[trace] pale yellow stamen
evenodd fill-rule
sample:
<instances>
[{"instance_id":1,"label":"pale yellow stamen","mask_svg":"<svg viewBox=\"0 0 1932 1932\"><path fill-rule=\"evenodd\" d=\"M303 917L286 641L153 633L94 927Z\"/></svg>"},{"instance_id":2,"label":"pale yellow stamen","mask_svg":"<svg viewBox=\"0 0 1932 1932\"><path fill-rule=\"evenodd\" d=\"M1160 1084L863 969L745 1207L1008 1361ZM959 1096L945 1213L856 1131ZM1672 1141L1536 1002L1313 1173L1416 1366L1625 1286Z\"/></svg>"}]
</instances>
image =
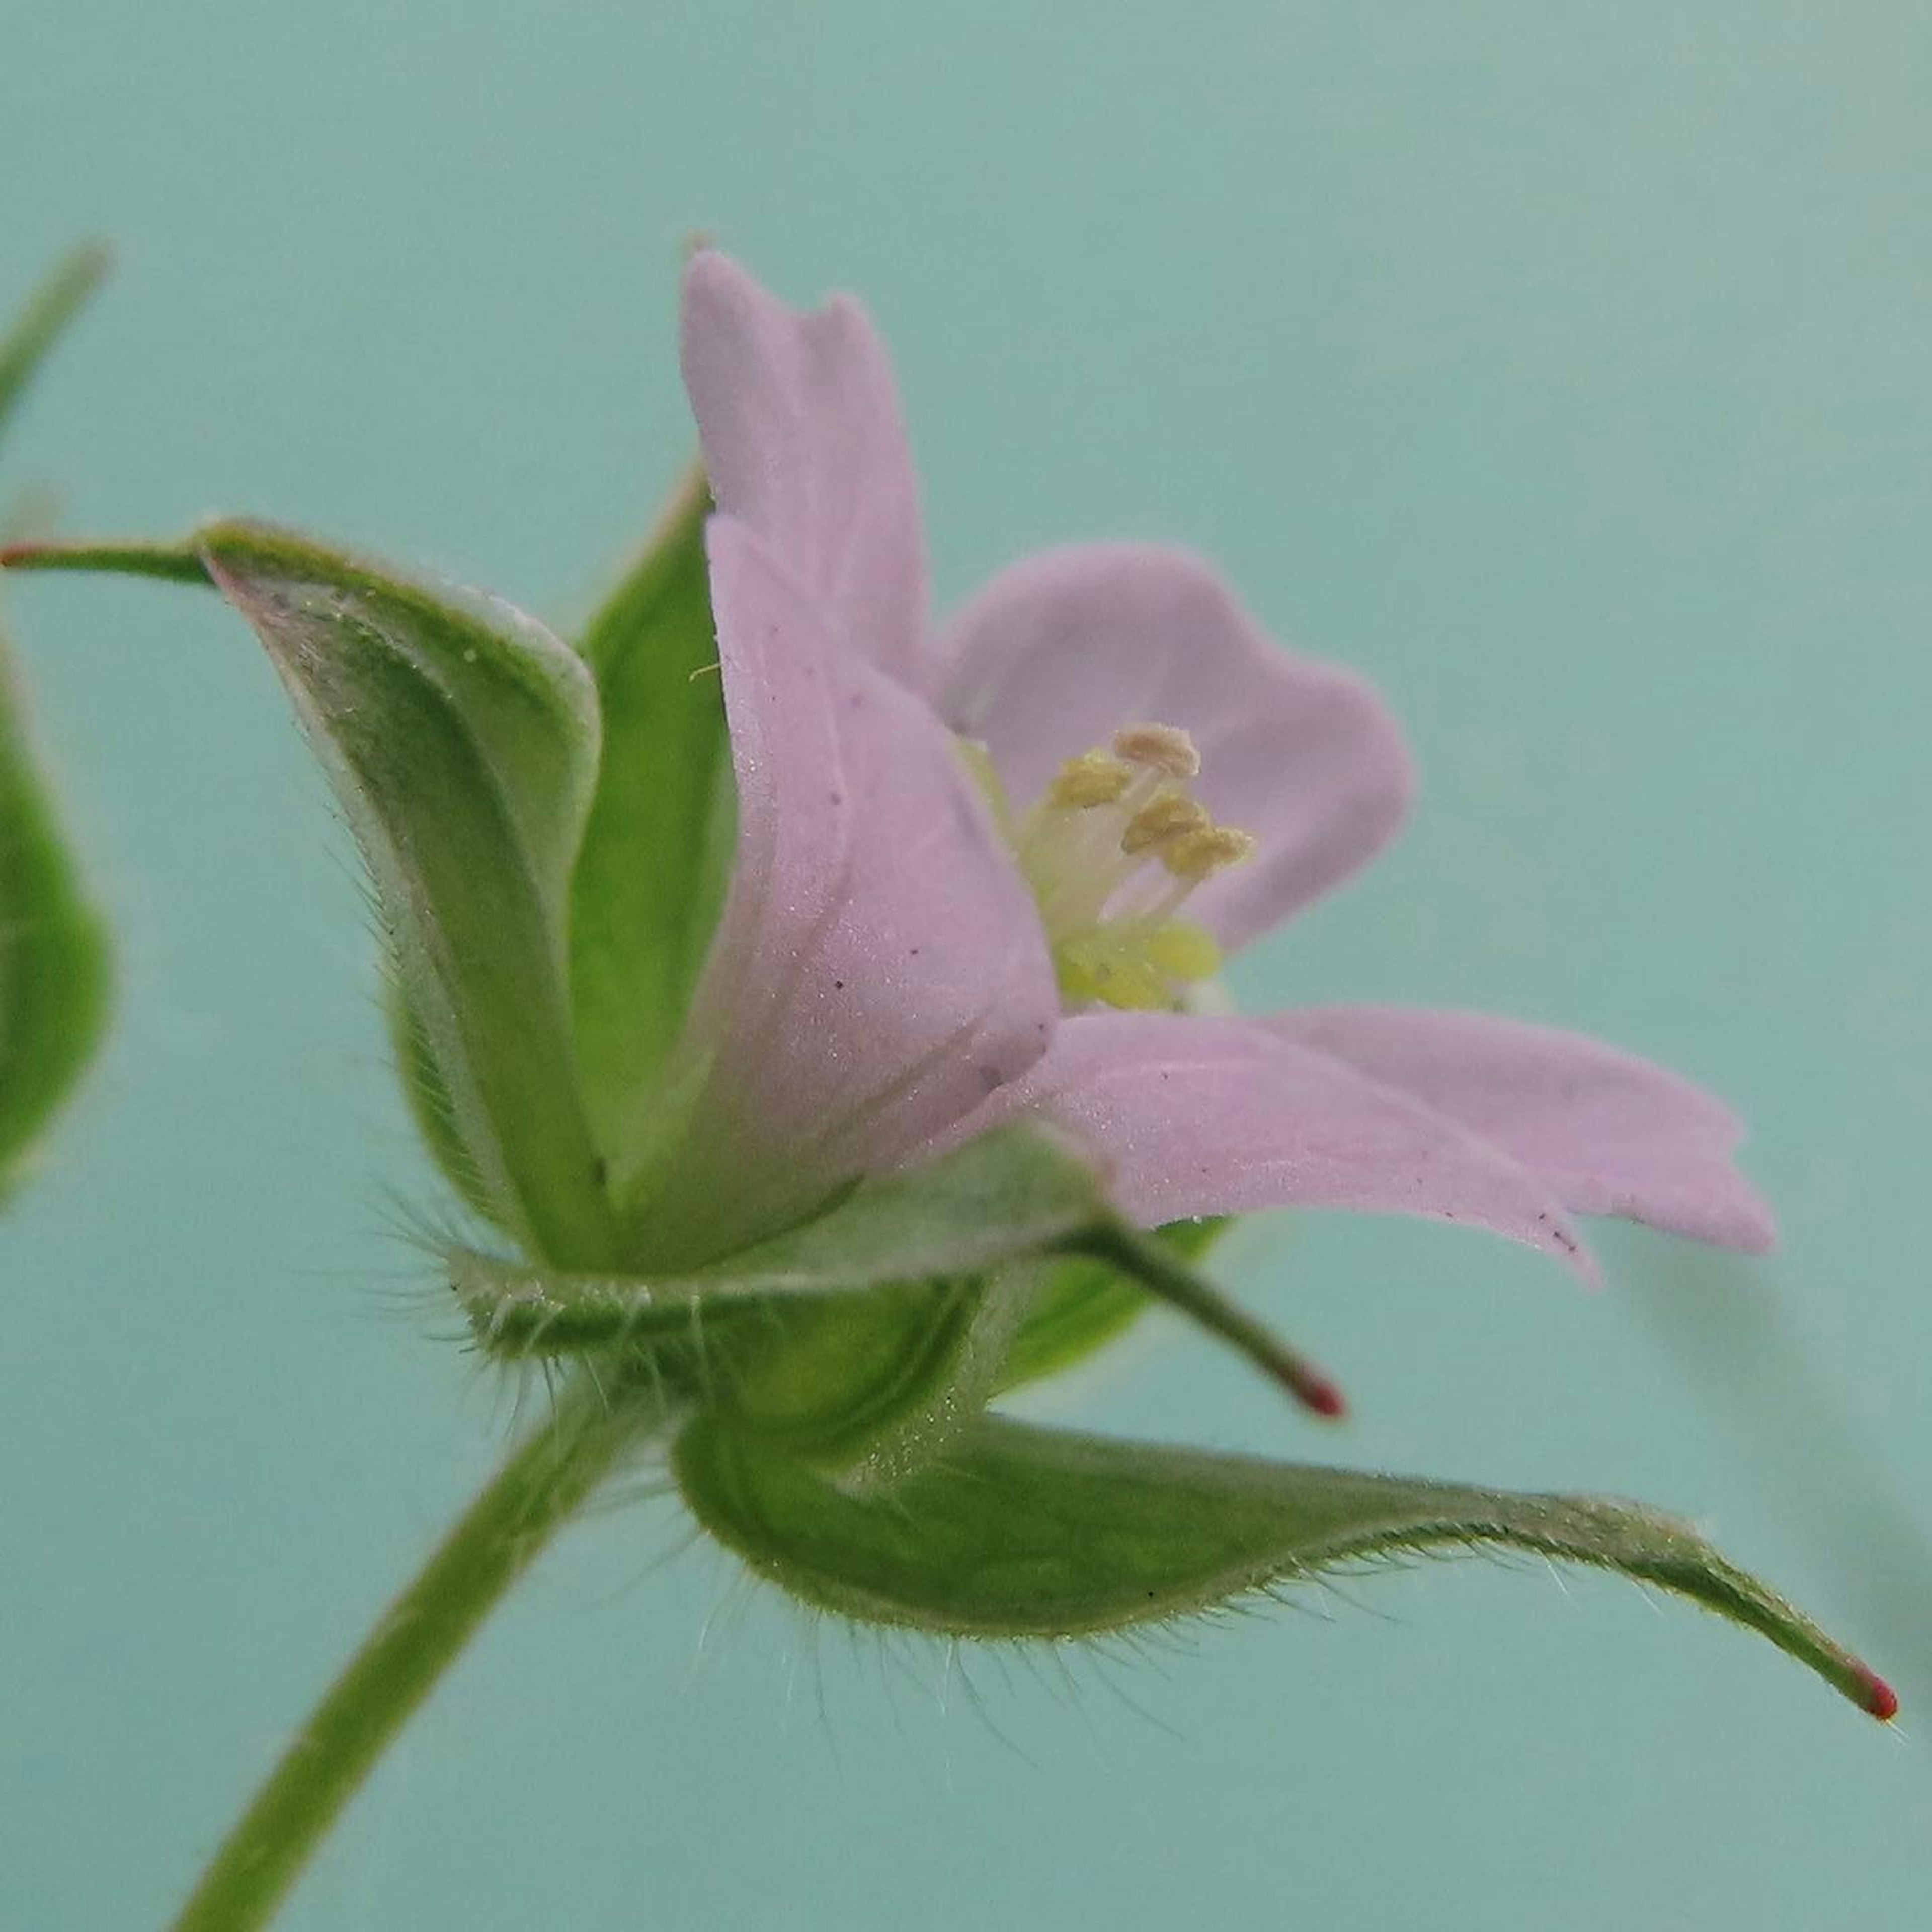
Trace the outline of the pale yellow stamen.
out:
<instances>
[{"instance_id":1,"label":"pale yellow stamen","mask_svg":"<svg viewBox=\"0 0 1932 1932\"><path fill-rule=\"evenodd\" d=\"M1065 760L1017 828L1001 811L1001 820L1037 902L1064 998L1072 1006L1099 1003L1131 1010L1172 1009L1183 1004L1188 986L1211 977L1220 965L1220 950L1207 930L1174 916L1202 881L1252 855L1256 843L1248 834L1216 824L1191 789L1202 761L1189 734L1172 725L1151 722L1124 727L1110 742Z\"/></svg>"},{"instance_id":2,"label":"pale yellow stamen","mask_svg":"<svg viewBox=\"0 0 1932 1932\"><path fill-rule=\"evenodd\" d=\"M1133 779L1132 767L1124 760L1096 748L1065 761L1048 788L1045 802L1056 808L1087 810L1116 802L1126 790Z\"/></svg>"},{"instance_id":3,"label":"pale yellow stamen","mask_svg":"<svg viewBox=\"0 0 1932 1932\"><path fill-rule=\"evenodd\" d=\"M1256 848L1256 841L1246 832L1208 823L1162 845L1159 856L1175 879L1199 883L1220 870L1251 858Z\"/></svg>"},{"instance_id":4,"label":"pale yellow stamen","mask_svg":"<svg viewBox=\"0 0 1932 1932\"><path fill-rule=\"evenodd\" d=\"M1180 838L1210 827L1212 822L1205 808L1184 792L1174 790L1161 793L1134 814L1119 839L1121 852L1135 857Z\"/></svg>"},{"instance_id":5,"label":"pale yellow stamen","mask_svg":"<svg viewBox=\"0 0 1932 1932\"><path fill-rule=\"evenodd\" d=\"M1131 724L1117 732L1112 742L1115 754L1132 764L1147 766L1177 778L1190 779L1197 776L1201 768L1200 754L1186 730L1162 723Z\"/></svg>"}]
</instances>

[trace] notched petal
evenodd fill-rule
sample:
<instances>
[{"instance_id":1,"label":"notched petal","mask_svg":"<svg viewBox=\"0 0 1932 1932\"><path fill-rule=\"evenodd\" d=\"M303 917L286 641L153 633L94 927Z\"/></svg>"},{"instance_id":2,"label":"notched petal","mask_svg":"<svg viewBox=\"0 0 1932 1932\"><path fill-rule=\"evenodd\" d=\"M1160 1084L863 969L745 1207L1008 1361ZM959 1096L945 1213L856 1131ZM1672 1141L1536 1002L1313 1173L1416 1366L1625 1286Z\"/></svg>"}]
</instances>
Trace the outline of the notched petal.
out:
<instances>
[{"instance_id":1,"label":"notched petal","mask_svg":"<svg viewBox=\"0 0 1932 1932\"><path fill-rule=\"evenodd\" d=\"M681 334L683 370L721 509L753 529L774 556L820 600L841 643L907 682L917 682L926 619L926 565L916 484L886 351L863 308L849 297L836 297L818 310L802 314L778 302L728 257L710 249L695 255L686 272Z\"/></svg>"},{"instance_id":2,"label":"notched petal","mask_svg":"<svg viewBox=\"0 0 1932 1932\"><path fill-rule=\"evenodd\" d=\"M1673 1072L1582 1035L1481 1014L1378 1006L1331 1006L1287 1012L1259 1022L1270 1031L1337 1059L1450 1118L1520 1162L1574 1213L1622 1216L1722 1246L1762 1253L1775 1244L1775 1218L1732 1158L1744 1133L1741 1122L1721 1101Z\"/></svg>"},{"instance_id":3,"label":"notched petal","mask_svg":"<svg viewBox=\"0 0 1932 1932\"><path fill-rule=\"evenodd\" d=\"M1192 787L1218 822L1253 835L1256 856L1202 886L1188 908L1228 949L1239 946L1354 873L1394 834L1414 792L1413 766L1400 728L1372 688L1348 670L1287 652L1268 637L1208 562L1186 551L1150 545L1102 544L1041 552L999 574L950 620L938 644L938 705L956 730L985 742L1012 797L1022 806L1040 796L1063 760L1107 741L1121 725L1154 719L1186 730L1200 754L1201 770Z\"/></svg>"}]
</instances>

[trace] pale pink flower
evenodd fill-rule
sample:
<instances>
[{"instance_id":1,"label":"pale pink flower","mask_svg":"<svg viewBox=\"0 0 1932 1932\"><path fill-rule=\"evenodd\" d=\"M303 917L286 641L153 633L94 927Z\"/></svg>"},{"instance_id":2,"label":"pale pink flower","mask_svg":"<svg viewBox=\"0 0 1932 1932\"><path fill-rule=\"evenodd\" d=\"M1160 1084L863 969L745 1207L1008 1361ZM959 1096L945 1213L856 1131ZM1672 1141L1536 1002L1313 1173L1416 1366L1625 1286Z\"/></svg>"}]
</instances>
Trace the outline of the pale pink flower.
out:
<instances>
[{"instance_id":1,"label":"pale pink flower","mask_svg":"<svg viewBox=\"0 0 1932 1932\"><path fill-rule=\"evenodd\" d=\"M692 1106L663 1184L715 1197L718 1226L781 1220L857 1175L902 1166L1017 1114L1057 1121L1094 1149L1119 1208L1141 1223L1282 1205L1396 1211L1481 1224L1592 1270L1570 1216L1617 1214L1726 1246L1762 1250L1774 1238L1769 1211L1732 1162L1740 1128L1725 1106L1676 1075L1577 1035L1466 1012L1335 1005L1247 1019L1186 1010L1217 962L1356 872L1395 831L1412 793L1412 766L1397 727L1366 683L1275 644L1204 560L1171 548L1111 544L1048 550L1006 570L941 626L930 624L918 495L886 352L862 308L842 297L808 314L783 307L725 256L707 250L690 263L684 289L683 363L719 510L709 533L713 597L742 818L736 870L725 914L686 1033Z\"/></svg>"}]
</instances>

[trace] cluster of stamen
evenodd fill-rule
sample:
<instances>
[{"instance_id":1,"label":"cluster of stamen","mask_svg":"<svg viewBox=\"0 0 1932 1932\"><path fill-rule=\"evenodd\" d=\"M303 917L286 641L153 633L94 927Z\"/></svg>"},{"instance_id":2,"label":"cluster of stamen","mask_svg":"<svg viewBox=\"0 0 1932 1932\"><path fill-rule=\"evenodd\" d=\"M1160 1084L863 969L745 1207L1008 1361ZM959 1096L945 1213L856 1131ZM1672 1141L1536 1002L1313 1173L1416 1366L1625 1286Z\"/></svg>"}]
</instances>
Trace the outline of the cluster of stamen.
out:
<instances>
[{"instance_id":1,"label":"cluster of stamen","mask_svg":"<svg viewBox=\"0 0 1932 1932\"><path fill-rule=\"evenodd\" d=\"M1252 856L1256 842L1248 833L1217 824L1190 788L1202 768L1199 754L1186 732L1168 724L1131 725L1115 734L1109 746L1086 751L1063 764L1015 834L1016 854L1036 896L1064 997L1073 1005L1099 1002L1135 1010L1173 1007L1184 1003L1188 986L1212 976L1220 964L1218 946L1205 929L1175 915L1205 880Z\"/></svg>"}]
</instances>

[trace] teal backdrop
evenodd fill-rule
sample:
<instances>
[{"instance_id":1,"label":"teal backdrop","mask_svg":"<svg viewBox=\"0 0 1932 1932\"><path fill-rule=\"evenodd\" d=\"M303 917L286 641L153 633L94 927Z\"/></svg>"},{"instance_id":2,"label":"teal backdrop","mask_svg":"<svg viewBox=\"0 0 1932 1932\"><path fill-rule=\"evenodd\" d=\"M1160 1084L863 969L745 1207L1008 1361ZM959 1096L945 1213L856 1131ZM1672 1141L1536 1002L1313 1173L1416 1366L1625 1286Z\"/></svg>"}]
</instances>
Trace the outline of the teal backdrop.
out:
<instances>
[{"instance_id":1,"label":"teal backdrop","mask_svg":"<svg viewBox=\"0 0 1932 1932\"><path fill-rule=\"evenodd\" d=\"M1932 1137L1932 652L1930 13L1914 3L1196 0L1193 5L242 4L12 0L0 39L0 300L84 234L116 243L118 272L20 418L8 477L59 485L72 528L171 535L212 509L254 511L442 566L558 617L581 613L689 451L672 336L680 249L706 231L794 300L860 290L895 346L946 603L1026 548L1089 535L1172 538L1211 550L1282 637L1366 669L1408 721L1426 775L1414 825L1383 863L1240 964L1245 1002L1361 998L1480 1006L1588 1029L1684 1067L1737 1101L1787 1240L1761 1264L1606 1228L1605 1291L1475 1234L1334 1216L1248 1227L1222 1272L1346 1381L1358 1419L1324 1434L1200 1338L1164 1319L1035 1407L1100 1428L1514 1484L1628 1492L1690 1514L1895 1676L1906 1711L1888 1735L1759 1642L1616 1581L1478 1561L1375 1576L1190 1636L1042 1661L847 1636L748 1589L658 1501L625 1498L562 1544L488 1631L359 1801L286 1916L290 1930L1237 1926L1810 1928L1919 1924L1932 1870L1932 1476L1926 1156ZM304 1708L496 1454L510 1418L462 1352L400 1222L436 1198L390 1082L354 866L266 661L213 598L161 586L39 578L4 595L123 955L118 1030L45 1172L0 1222L0 1928L156 1926Z\"/></svg>"}]
</instances>

